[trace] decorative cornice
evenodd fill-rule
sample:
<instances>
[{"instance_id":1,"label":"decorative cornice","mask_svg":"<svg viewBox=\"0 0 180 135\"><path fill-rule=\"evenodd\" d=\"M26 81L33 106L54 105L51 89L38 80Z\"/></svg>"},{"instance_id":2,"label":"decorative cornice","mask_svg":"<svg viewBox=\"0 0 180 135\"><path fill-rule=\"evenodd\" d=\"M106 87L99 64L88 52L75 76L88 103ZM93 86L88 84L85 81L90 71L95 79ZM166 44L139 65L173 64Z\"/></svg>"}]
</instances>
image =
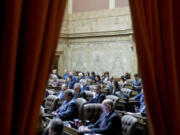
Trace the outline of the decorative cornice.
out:
<instances>
[{"instance_id":1,"label":"decorative cornice","mask_svg":"<svg viewBox=\"0 0 180 135\"><path fill-rule=\"evenodd\" d=\"M128 30L113 31L100 32L96 32L82 33L74 33L70 34L60 33L60 38L79 38L84 37L82 38L87 37L97 37L112 36L118 36L122 35L120 36L127 35L131 35L133 34L133 30L132 29L128 29Z\"/></svg>"}]
</instances>

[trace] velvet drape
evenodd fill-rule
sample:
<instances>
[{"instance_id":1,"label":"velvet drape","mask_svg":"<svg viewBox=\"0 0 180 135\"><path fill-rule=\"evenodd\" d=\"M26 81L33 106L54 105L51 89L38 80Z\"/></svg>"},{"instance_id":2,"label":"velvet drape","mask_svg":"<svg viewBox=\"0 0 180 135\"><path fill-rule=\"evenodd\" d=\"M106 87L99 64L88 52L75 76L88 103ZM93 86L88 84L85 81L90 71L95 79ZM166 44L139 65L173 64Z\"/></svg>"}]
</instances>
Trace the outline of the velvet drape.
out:
<instances>
[{"instance_id":1,"label":"velvet drape","mask_svg":"<svg viewBox=\"0 0 180 135\"><path fill-rule=\"evenodd\" d=\"M148 113L148 118L150 127L150 133L157 135L180 135L180 71L180 40L179 36L180 26L180 1L176 0L129 0L130 4L131 11L133 24L134 34L136 44L138 59L139 66L143 81L146 105Z\"/></svg>"},{"instance_id":2,"label":"velvet drape","mask_svg":"<svg viewBox=\"0 0 180 135\"><path fill-rule=\"evenodd\" d=\"M0 125L1 130L0 134L5 135L32 135L36 133L37 126L40 106L42 102L43 96L47 81L48 76L50 71L50 67L52 64L57 43L59 37L60 27L62 23L64 12L66 0L2 0L0 3L0 70Z\"/></svg>"}]
</instances>

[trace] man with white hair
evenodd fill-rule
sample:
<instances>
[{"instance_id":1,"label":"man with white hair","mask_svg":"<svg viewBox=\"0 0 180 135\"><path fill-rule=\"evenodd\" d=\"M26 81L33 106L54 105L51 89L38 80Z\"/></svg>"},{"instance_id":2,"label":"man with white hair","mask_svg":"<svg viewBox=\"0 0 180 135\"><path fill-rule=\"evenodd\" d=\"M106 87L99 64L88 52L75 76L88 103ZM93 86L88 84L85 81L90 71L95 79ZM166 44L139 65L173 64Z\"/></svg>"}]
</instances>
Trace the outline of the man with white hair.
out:
<instances>
[{"instance_id":1,"label":"man with white hair","mask_svg":"<svg viewBox=\"0 0 180 135\"><path fill-rule=\"evenodd\" d=\"M67 84L62 84L61 89L56 95L60 100L64 100L64 93L67 89Z\"/></svg>"},{"instance_id":2,"label":"man with white hair","mask_svg":"<svg viewBox=\"0 0 180 135\"><path fill-rule=\"evenodd\" d=\"M50 84L53 88L54 87L58 86L59 82L58 81L58 77L54 74L52 74L52 79Z\"/></svg>"},{"instance_id":3,"label":"man with white hair","mask_svg":"<svg viewBox=\"0 0 180 135\"><path fill-rule=\"evenodd\" d=\"M84 79L83 75L84 74L80 72L78 75L77 80L75 80L79 83L82 79Z\"/></svg>"},{"instance_id":4,"label":"man with white hair","mask_svg":"<svg viewBox=\"0 0 180 135\"><path fill-rule=\"evenodd\" d=\"M87 100L86 94L82 91L81 92L80 84L79 83L75 83L74 88L74 99L81 98L83 98Z\"/></svg>"},{"instance_id":5,"label":"man with white hair","mask_svg":"<svg viewBox=\"0 0 180 135\"><path fill-rule=\"evenodd\" d=\"M56 69L53 69L52 71L52 75L54 75L59 79L61 79L61 76L58 74Z\"/></svg>"},{"instance_id":6,"label":"man with white hair","mask_svg":"<svg viewBox=\"0 0 180 135\"><path fill-rule=\"evenodd\" d=\"M98 134L115 135L122 135L122 129L121 120L118 114L117 115L117 111L116 113L114 109L115 108L112 100L108 99L105 99L102 104L102 108L103 112L100 117L97 121L96 123L88 125L87 127L83 126L80 127L79 130L84 133L93 133Z\"/></svg>"},{"instance_id":7,"label":"man with white hair","mask_svg":"<svg viewBox=\"0 0 180 135\"><path fill-rule=\"evenodd\" d=\"M89 85L88 87L87 83L85 79L81 79L80 82L81 86L81 90L84 91L89 90Z\"/></svg>"},{"instance_id":8,"label":"man with white hair","mask_svg":"<svg viewBox=\"0 0 180 135\"><path fill-rule=\"evenodd\" d=\"M104 94L102 93L99 85L95 85L94 88L95 94L96 94L94 98L93 98L87 103L102 103L102 101L106 98Z\"/></svg>"}]
</instances>

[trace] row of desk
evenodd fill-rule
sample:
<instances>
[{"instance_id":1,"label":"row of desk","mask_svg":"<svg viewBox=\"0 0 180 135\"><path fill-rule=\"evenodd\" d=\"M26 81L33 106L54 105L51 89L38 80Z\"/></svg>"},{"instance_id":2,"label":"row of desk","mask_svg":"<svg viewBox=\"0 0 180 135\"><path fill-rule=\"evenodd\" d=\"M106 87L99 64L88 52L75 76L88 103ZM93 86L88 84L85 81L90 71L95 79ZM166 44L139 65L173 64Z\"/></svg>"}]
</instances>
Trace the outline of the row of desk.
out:
<instances>
[{"instance_id":1,"label":"row of desk","mask_svg":"<svg viewBox=\"0 0 180 135\"><path fill-rule=\"evenodd\" d=\"M138 119L138 124L142 126L144 128L148 127L147 126L147 118L145 117L143 117L139 115L132 113L121 111L117 111L121 118L123 115L131 115ZM64 125L63 133L66 135L82 135L82 133L78 130L69 126L65 124Z\"/></svg>"},{"instance_id":2,"label":"row of desk","mask_svg":"<svg viewBox=\"0 0 180 135\"><path fill-rule=\"evenodd\" d=\"M145 117L143 117L140 115L133 113L122 111L117 111L120 117L122 117L124 115L131 115L135 117L136 118L137 118L139 126L140 125L142 125L143 128L146 128L147 126L147 118ZM69 135L82 135L81 131L80 133L79 130L76 129L68 126L68 124L67 126L65 123L64 128L63 130L64 134Z\"/></svg>"},{"instance_id":3,"label":"row of desk","mask_svg":"<svg viewBox=\"0 0 180 135\"><path fill-rule=\"evenodd\" d=\"M121 118L124 115L131 115L137 118L138 120L138 124L141 126L146 128L147 126L147 118L137 114L128 112L126 111L121 111L117 110L118 113ZM118 99L120 100L118 101L116 106L118 107L123 106L127 108L132 107L135 105L137 105L140 103L137 101L130 101L122 99ZM64 131L63 129L64 134L69 135L80 135L83 133L80 133L77 129L70 127L66 125L64 125ZM58 92L60 88L61 87L48 87L48 89L54 89L55 92ZM60 104L62 104L61 102Z\"/></svg>"}]
</instances>

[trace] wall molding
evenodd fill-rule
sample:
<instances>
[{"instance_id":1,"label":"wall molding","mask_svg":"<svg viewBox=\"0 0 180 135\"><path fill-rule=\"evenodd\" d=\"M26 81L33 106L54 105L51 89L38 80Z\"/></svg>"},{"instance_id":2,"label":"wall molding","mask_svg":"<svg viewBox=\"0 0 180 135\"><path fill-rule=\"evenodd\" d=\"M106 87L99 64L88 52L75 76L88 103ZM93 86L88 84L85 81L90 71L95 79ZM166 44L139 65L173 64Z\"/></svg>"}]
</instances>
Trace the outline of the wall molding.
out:
<instances>
[{"instance_id":1,"label":"wall molding","mask_svg":"<svg viewBox=\"0 0 180 135\"><path fill-rule=\"evenodd\" d=\"M113 31L96 32L79 33L74 33L70 34L60 33L59 37L62 38L74 38L89 37L98 37L113 36L120 36L127 35L131 35L133 34L133 30L132 29L128 29L128 30Z\"/></svg>"}]
</instances>

